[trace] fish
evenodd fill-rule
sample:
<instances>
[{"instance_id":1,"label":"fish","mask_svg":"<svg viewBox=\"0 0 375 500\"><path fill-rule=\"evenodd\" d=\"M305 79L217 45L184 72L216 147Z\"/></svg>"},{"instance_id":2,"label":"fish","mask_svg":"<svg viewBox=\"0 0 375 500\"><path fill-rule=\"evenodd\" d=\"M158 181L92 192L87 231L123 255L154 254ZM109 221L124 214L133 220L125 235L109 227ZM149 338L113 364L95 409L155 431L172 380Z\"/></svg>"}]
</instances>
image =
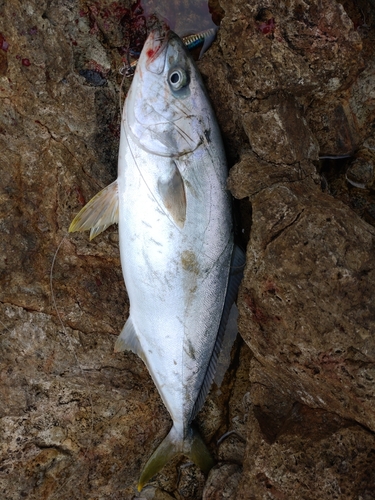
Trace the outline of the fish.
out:
<instances>
[{"instance_id":1,"label":"fish","mask_svg":"<svg viewBox=\"0 0 375 500\"><path fill-rule=\"evenodd\" d=\"M183 42L187 49L191 50L203 43L199 56L200 59L213 42L216 36L218 29L217 27L206 30L195 34L185 36L181 38ZM123 66L120 70L120 74L124 74L127 78L133 76L138 60L134 60L129 64Z\"/></svg>"},{"instance_id":2,"label":"fish","mask_svg":"<svg viewBox=\"0 0 375 500\"><path fill-rule=\"evenodd\" d=\"M207 474L215 462L193 421L205 400L213 380L229 314L237 293L245 256L234 243L230 195L226 187L227 165L219 128L199 71L181 39L170 30L165 35L154 29L149 35L143 48L131 86L124 104L121 125L117 179L90 200L70 224L69 232L90 230L90 240L114 223L118 223L121 266L130 303L129 317L115 344L115 352L132 351L143 360L173 421L172 428L148 460L141 473L138 485L139 491L175 454L184 454Z\"/></svg>"}]
</instances>

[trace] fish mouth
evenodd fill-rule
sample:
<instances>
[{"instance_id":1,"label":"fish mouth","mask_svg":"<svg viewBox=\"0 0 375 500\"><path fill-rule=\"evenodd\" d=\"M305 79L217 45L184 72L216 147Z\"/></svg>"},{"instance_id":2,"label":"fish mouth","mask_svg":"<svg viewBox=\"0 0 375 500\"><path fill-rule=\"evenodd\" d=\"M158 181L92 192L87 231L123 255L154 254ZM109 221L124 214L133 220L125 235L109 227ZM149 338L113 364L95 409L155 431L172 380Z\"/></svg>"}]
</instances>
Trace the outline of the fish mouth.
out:
<instances>
[{"instance_id":1,"label":"fish mouth","mask_svg":"<svg viewBox=\"0 0 375 500\"><path fill-rule=\"evenodd\" d=\"M151 32L146 41L144 45L142 53L145 59L145 65L148 71L153 72L151 73L159 74L163 72L165 65L166 55L168 43L176 35L170 30L166 32L159 29L156 29Z\"/></svg>"}]
</instances>

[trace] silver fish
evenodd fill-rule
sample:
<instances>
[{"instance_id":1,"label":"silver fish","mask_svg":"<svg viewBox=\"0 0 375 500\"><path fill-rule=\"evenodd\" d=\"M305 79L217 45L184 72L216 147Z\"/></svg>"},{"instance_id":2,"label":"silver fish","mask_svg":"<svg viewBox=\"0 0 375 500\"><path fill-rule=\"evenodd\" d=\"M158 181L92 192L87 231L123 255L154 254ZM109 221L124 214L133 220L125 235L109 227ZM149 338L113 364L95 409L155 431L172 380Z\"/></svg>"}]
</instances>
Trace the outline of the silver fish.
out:
<instances>
[{"instance_id":1,"label":"silver fish","mask_svg":"<svg viewBox=\"0 0 375 500\"><path fill-rule=\"evenodd\" d=\"M192 422L202 405L212 382L230 308L233 303L242 273L231 272L231 266L240 269L244 257L234 249L230 198L226 188L227 167L219 130L198 70L180 38L172 32L163 37L155 30L149 36L142 51L133 81L125 102L122 118L117 180L98 194L84 207L71 224L70 231L91 230L90 240L116 221L119 226L121 263L130 303L130 315L115 345L115 351L132 350L143 359L173 420L172 429L148 461L139 480L138 490L176 454L183 453L192 459L203 471L208 472L213 464L211 455Z\"/></svg>"}]
</instances>

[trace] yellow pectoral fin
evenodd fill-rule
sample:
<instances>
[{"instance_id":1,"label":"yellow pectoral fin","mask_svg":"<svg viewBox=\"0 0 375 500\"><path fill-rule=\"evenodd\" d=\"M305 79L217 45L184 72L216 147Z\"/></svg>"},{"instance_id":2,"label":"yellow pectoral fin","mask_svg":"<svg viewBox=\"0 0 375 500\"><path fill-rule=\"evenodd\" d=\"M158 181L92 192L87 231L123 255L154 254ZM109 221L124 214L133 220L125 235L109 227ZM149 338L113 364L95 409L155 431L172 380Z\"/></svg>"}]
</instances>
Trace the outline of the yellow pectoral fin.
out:
<instances>
[{"instance_id":1,"label":"yellow pectoral fin","mask_svg":"<svg viewBox=\"0 0 375 500\"><path fill-rule=\"evenodd\" d=\"M69 227L69 232L90 230L90 241L113 223L118 223L119 213L118 186L117 181L116 180L93 197L82 209L76 216Z\"/></svg>"}]
</instances>

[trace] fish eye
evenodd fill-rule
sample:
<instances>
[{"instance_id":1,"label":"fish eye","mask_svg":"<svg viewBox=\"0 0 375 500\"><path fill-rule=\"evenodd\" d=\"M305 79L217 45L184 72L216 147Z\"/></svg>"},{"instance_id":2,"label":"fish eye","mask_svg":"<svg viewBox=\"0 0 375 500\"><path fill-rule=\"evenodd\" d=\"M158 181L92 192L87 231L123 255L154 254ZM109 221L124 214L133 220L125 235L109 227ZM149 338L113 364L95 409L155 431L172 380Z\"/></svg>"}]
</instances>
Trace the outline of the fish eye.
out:
<instances>
[{"instance_id":1,"label":"fish eye","mask_svg":"<svg viewBox=\"0 0 375 500\"><path fill-rule=\"evenodd\" d=\"M181 68L172 68L169 73L168 76L168 82L172 90L178 90L185 86L188 82L187 73Z\"/></svg>"}]
</instances>

